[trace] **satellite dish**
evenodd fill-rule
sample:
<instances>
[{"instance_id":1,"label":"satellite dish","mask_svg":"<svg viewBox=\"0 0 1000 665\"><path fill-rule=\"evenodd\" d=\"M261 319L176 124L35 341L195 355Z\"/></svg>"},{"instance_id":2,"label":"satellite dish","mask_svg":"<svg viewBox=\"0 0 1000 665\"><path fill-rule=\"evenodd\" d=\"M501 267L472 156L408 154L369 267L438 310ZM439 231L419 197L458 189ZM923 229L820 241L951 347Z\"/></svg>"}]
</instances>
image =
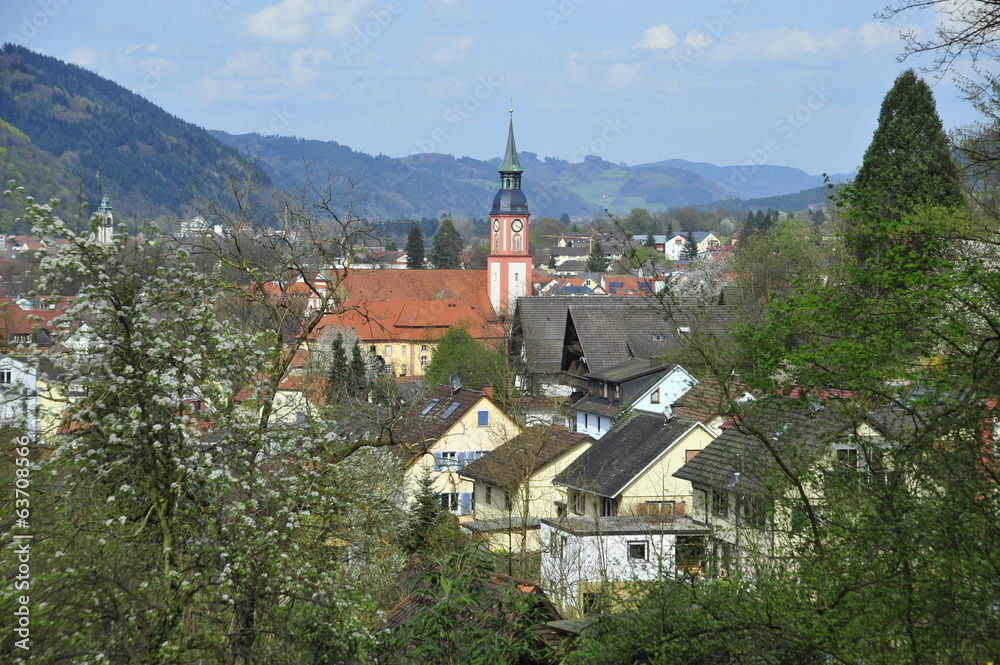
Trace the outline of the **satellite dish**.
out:
<instances>
[{"instance_id":1,"label":"satellite dish","mask_svg":"<svg viewBox=\"0 0 1000 665\"><path fill-rule=\"evenodd\" d=\"M452 373L449 378L449 384L451 388L453 395L462 388L460 377L457 373Z\"/></svg>"},{"instance_id":2,"label":"satellite dish","mask_svg":"<svg viewBox=\"0 0 1000 665\"><path fill-rule=\"evenodd\" d=\"M673 408L669 405L665 405L663 409L663 414L665 422L669 422L674 416Z\"/></svg>"}]
</instances>

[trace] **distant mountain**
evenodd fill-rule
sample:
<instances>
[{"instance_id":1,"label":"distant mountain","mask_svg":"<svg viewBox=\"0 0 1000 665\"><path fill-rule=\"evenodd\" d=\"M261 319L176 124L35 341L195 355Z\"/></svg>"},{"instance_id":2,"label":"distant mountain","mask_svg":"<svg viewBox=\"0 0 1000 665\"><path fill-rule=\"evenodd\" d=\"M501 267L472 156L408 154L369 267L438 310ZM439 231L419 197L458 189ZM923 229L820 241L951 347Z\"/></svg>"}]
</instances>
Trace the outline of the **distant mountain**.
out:
<instances>
[{"instance_id":1,"label":"distant mountain","mask_svg":"<svg viewBox=\"0 0 1000 665\"><path fill-rule=\"evenodd\" d=\"M826 183L823 175L810 175L800 169L789 167L768 165L718 166L703 162L694 162L678 159L672 159L636 166L636 170L658 171L665 167L693 172L711 180L726 192L725 199L750 199L784 195L822 186ZM838 184L848 181L853 178L853 174L828 174L831 183Z\"/></svg>"},{"instance_id":2,"label":"distant mountain","mask_svg":"<svg viewBox=\"0 0 1000 665\"><path fill-rule=\"evenodd\" d=\"M238 156L235 150L214 140L205 130L172 116L157 106L121 86L84 69L14 44L5 44L0 53L0 133L5 149L0 157L0 173L5 181L14 178L39 200L57 195L73 206L81 192L93 211L99 199L97 174L100 170L103 193L110 196L118 217L132 213L146 217L174 213L187 198L187 189L196 179L213 178L223 162ZM0 206L0 223L9 222L12 211L1 206L12 205L7 198Z\"/></svg>"},{"instance_id":3,"label":"distant mountain","mask_svg":"<svg viewBox=\"0 0 1000 665\"><path fill-rule=\"evenodd\" d=\"M216 179L226 163L248 152L259 155L273 182L284 188L301 188L307 173L320 178L331 172L355 184L356 212L375 220L434 218L449 214L478 218L486 216L499 183L498 173L502 144L496 146L496 158L484 160L440 154L423 154L400 158L359 153L338 142L252 134L234 135L221 131L208 131L175 117L119 85L81 68L9 43L0 50L0 177L20 182L38 199L60 196L71 210L81 198L94 208L99 200L97 172L120 220L133 214L141 218L183 213L193 183ZM788 167L760 166L750 170L673 159L631 168L590 155L579 164L524 151L518 153L524 172L523 185L533 214L586 216L606 210L624 213L637 206L657 211L673 207L710 205L721 201L790 194L822 185L822 178ZM9 198L0 199L0 231L9 230L18 212Z\"/></svg>"}]
</instances>

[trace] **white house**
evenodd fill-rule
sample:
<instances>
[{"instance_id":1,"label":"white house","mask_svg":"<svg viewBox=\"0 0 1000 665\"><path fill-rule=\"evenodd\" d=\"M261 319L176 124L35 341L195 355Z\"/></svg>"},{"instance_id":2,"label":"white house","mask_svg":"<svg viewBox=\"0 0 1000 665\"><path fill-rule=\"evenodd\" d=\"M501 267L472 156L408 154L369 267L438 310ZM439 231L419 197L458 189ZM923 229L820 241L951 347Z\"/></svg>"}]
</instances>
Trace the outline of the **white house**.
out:
<instances>
[{"instance_id":1,"label":"white house","mask_svg":"<svg viewBox=\"0 0 1000 665\"><path fill-rule=\"evenodd\" d=\"M36 438L39 430L38 373L36 369L21 361L3 355L0 359L0 421L5 425L21 428Z\"/></svg>"}]
</instances>

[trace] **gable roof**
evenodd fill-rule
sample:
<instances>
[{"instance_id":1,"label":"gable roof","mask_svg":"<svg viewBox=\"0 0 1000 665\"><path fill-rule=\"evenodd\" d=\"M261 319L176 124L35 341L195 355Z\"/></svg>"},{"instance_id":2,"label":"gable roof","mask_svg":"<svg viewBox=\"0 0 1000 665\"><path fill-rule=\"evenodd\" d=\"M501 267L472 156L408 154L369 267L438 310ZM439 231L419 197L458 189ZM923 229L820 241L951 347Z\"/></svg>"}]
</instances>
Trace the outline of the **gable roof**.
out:
<instances>
[{"instance_id":1,"label":"gable roof","mask_svg":"<svg viewBox=\"0 0 1000 665\"><path fill-rule=\"evenodd\" d=\"M527 429L509 441L464 467L460 475L464 477L505 487L509 485L513 477L517 482L539 470L580 445L594 442L593 438L583 433L571 432L560 426L534 426Z\"/></svg>"},{"instance_id":2,"label":"gable roof","mask_svg":"<svg viewBox=\"0 0 1000 665\"><path fill-rule=\"evenodd\" d=\"M359 339L366 341L411 340L435 340L444 335L449 327L462 324L471 336L478 339L488 339L502 336L502 327L483 318L480 313L463 301L451 300L414 300L410 301L347 301L342 304L343 311L325 315L313 331L313 336L318 336L332 327L350 328L354 330Z\"/></svg>"},{"instance_id":3,"label":"gable roof","mask_svg":"<svg viewBox=\"0 0 1000 665\"><path fill-rule=\"evenodd\" d=\"M675 442L694 427L705 427L693 419L675 418L665 422L663 416L633 411L620 420L599 440L558 475L552 483L611 498L617 496L651 465L673 446Z\"/></svg>"},{"instance_id":4,"label":"gable roof","mask_svg":"<svg viewBox=\"0 0 1000 665\"><path fill-rule=\"evenodd\" d=\"M449 386L440 385L427 392L399 421L393 428L393 440L409 444L419 452L425 452L427 448L446 434L449 429L457 423L482 400L491 401L483 392L461 388L453 393Z\"/></svg>"},{"instance_id":5,"label":"gable roof","mask_svg":"<svg viewBox=\"0 0 1000 665\"><path fill-rule=\"evenodd\" d=\"M485 319L495 318L492 306L489 300L487 274L486 270L396 270L360 269L350 271L338 286L343 301L369 302L382 301L421 301L442 300L461 301Z\"/></svg>"},{"instance_id":6,"label":"gable roof","mask_svg":"<svg viewBox=\"0 0 1000 665\"><path fill-rule=\"evenodd\" d=\"M782 455L782 462L790 469L801 469L813 463L826 447L850 429L849 424L828 407L817 408L806 400L773 399L766 402L750 404L721 435L716 438L696 456L675 472L673 476L704 486L729 489L738 483L749 491L766 490L776 467L774 455L767 446ZM769 446L763 444L766 437Z\"/></svg>"},{"instance_id":7,"label":"gable roof","mask_svg":"<svg viewBox=\"0 0 1000 665\"><path fill-rule=\"evenodd\" d=\"M680 397L671 405L676 415L697 420L706 423L723 414L733 403L736 398L744 394L747 389L735 383L724 384L716 379L707 378L696 384Z\"/></svg>"}]
</instances>

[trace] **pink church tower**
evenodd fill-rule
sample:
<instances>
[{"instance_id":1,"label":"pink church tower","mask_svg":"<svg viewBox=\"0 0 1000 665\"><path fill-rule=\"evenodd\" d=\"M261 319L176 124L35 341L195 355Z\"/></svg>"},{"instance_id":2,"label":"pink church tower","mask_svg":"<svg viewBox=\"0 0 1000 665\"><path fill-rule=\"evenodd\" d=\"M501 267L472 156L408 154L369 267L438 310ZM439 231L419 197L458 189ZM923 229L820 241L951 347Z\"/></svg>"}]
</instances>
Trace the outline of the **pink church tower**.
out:
<instances>
[{"instance_id":1,"label":"pink church tower","mask_svg":"<svg viewBox=\"0 0 1000 665\"><path fill-rule=\"evenodd\" d=\"M491 231L491 251L488 257L489 298L498 316L512 315L518 298L528 295L528 285L531 280L532 261L528 246L528 224L530 215L525 196L521 189L521 179L522 169L517 158L512 121L512 108L504 160L499 170L500 178L500 188L495 197L490 215Z\"/></svg>"}]
</instances>

